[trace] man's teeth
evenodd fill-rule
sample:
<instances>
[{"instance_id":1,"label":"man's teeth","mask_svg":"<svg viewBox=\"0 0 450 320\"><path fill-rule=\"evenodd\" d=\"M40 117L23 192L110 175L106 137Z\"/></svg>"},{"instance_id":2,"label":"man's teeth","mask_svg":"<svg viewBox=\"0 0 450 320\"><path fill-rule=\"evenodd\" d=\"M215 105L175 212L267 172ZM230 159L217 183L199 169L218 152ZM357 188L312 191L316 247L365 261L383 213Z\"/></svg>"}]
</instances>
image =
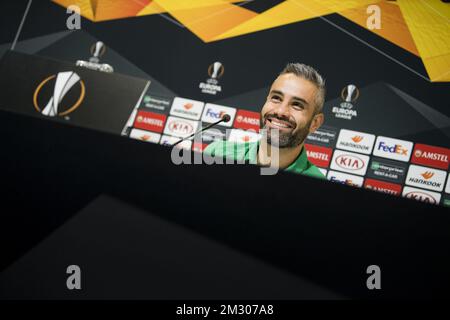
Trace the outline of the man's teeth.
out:
<instances>
[{"instance_id":1,"label":"man's teeth","mask_svg":"<svg viewBox=\"0 0 450 320\"><path fill-rule=\"evenodd\" d=\"M279 127L284 128L290 128L290 126L283 123L281 123L273 119L271 120L272 124L273 124Z\"/></svg>"}]
</instances>

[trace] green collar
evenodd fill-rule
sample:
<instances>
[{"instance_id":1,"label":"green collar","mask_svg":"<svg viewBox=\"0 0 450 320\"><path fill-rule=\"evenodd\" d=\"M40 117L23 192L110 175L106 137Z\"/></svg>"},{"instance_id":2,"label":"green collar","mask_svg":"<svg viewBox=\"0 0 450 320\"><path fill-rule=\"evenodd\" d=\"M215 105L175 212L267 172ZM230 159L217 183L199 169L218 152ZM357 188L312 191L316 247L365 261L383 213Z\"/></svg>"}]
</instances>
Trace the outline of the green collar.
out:
<instances>
[{"instance_id":1,"label":"green collar","mask_svg":"<svg viewBox=\"0 0 450 320\"><path fill-rule=\"evenodd\" d=\"M308 168L308 161L306 151L306 150L303 146L302 150L296 160L285 169L287 171L297 172L301 172ZM248 152L246 157L244 157L248 159L251 164L257 164L257 158L259 147L260 140L249 144Z\"/></svg>"}]
</instances>

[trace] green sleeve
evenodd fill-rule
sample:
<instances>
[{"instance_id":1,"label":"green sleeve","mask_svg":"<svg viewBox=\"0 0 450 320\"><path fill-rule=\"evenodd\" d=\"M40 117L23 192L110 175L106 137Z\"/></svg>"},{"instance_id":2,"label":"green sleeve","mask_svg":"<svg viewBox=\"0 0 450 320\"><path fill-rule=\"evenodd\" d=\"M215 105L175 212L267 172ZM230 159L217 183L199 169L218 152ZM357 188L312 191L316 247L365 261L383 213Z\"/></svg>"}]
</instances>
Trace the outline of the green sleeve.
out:
<instances>
[{"instance_id":1,"label":"green sleeve","mask_svg":"<svg viewBox=\"0 0 450 320\"><path fill-rule=\"evenodd\" d=\"M202 152L208 154L214 157L215 156L219 156L223 155L223 149L224 141L220 140L218 140L208 145L204 151Z\"/></svg>"},{"instance_id":2,"label":"green sleeve","mask_svg":"<svg viewBox=\"0 0 450 320\"><path fill-rule=\"evenodd\" d=\"M309 168L304 171L303 172L304 175L307 175L312 177L326 180L326 178L322 173L315 165L311 164L310 164Z\"/></svg>"}]
</instances>

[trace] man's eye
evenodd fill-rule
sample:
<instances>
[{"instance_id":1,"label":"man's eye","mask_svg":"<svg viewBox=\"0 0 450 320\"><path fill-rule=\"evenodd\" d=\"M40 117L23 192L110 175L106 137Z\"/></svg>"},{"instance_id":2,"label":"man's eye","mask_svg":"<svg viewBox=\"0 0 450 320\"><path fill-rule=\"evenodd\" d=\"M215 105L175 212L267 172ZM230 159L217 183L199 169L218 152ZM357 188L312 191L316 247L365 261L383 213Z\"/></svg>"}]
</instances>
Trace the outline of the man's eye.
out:
<instances>
[{"instance_id":1,"label":"man's eye","mask_svg":"<svg viewBox=\"0 0 450 320\"><path fill-rule=\"evenodd\" d=\"M281 98L278 96L272 96L271 100L276 101L281 101Z\"/></svg>"},{"instance_id":2,"label":"man's eye","mask_svg":"<svg viewBox=\"0 0 450 320\"><path fill-rule=\"evenodd\" d=\"M298 110L302 110L304 109L304 105L300 103L296 102L292 104L294 108Z\"/></svg>"}]
</instances>

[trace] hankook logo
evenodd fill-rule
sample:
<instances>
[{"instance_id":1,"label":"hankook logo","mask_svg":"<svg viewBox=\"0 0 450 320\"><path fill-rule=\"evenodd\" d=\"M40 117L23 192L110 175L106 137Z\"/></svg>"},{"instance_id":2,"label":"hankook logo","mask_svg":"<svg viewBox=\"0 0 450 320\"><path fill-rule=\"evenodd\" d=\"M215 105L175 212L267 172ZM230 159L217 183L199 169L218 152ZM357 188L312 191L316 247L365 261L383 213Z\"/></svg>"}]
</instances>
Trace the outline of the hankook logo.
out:
<instances>
[{"instance_id":1,"label":"hankook logo","mask_svg":"<svg viewBox=\"0 0 450 320\"><path fill-rule=\"evenodd\" d=\"M421 175L423 178L427 180L433 177L434 175L434 173L432 172L427 171L427 172L422 173Z\"/></svg>"},{"instance_id":2,"label":"hankook logo","mask_svg":"<svg viewBox=\"0 0 450 320\"><path fill-rule=\"evenodd\" d=\"M36 110L43 115L51 117L62 116L66 116L75 111L82 103L85 97L85 85L79 76L79 75L74 72L69 71L67 72L61 72L56 75L52 75L42 81L37 87L33 96L33 103ZM53 90L53 95L47 99L49 99L47 104L43 108L39 103L41 92L45 86L49 84L53 79L56 79ZM80 86L78 99L72 104L66 105L67 102L63 103L64 98L70 90L76 90L75 87L76 83Z\"/></svg>"}]
</instances>

